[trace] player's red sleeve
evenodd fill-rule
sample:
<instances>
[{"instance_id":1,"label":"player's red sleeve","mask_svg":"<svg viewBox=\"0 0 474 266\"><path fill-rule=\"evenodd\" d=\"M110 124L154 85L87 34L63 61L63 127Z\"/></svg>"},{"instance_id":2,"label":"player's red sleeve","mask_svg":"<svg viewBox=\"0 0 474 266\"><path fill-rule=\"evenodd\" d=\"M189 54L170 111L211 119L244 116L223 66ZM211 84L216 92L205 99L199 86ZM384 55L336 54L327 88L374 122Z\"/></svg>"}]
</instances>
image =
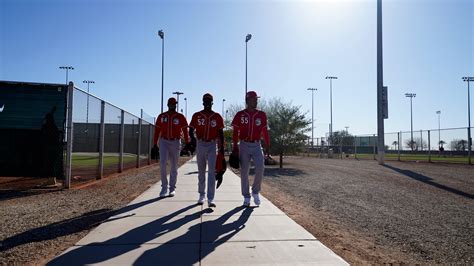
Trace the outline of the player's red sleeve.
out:
<instances>
[{"instance_id":1,"label":"player's red sleeve","mask_svg":"<svg viewBox=\"0 0 474 266\"><path fill-rule=\"evenodd\" d=\"M189 143L188 125L188 124L185 117L183 116L182 115L182 119L184 123L184 125L181 130L182 130L186 145L188 143Z\"/></svg>"},{"instance_id":2,"label":"player's red sleeve","mask_svg":"<svg viewBox=\"0 0 474 266\"><path fill-rule=\"evenodd\" d=\"M217 122L217 129L221 129L225 128L224 121L221 115L219 114L218 113Z\"/></svg>"},{"instance_id":3,"label":"player's red sleeve","mask_svg":"<svg viewBox=\"0 0 474 266\"><path fill-rule=\"evenodd\" d=\"M234 128L239 127L239 123L238 116L240 112L238 112L234 117L231 124Z\"/></svg>"},{"instance_id":4,"label":"player's red sleeve","mask_svg":"<svg viewBox=\"0 0 474 266\"><path fill-rule=\"evenodd\" d=\"M268 150L270 146L270 144L269 135L267 127L265 126L262 131L263 137L263 139L267 148Z\"/></svg>"},{"instance_id":5,"label":"player's red sleeve","mask_svg":"<svg viewBox=\"0 0 474 266\"><path fill-rule=\"evenodd\" d=\"M161 128L159 126L160 116L159 116L156 121L155 126L154 139L153 143L154 145L157 144L158 139L160 134Z\"/></svg>"},{"instance_id":6,"label":"player's red sleeve","mask_svg":"<svg viewBox=\"0 0 474 266\"><path fill-rule=\"evenodd\" d=\"M195 128L196 130L196 123L197 123L196 119L197 119L195 114L193 114L191 121L189 125L189 127Z\"/></svg>"},{"instance_id":7,"label":"player's red sleeve","mask_svg":"<svg viewBox=\"0 0 474 266\"><path fill-rule=\"evenodd\" d=\"M188 142L189 144L189 136L187 128L189 127L183 127L182 130L184 137L186 145Z\"/></svg>"},{"instance_id":8,"label":"player's red sleeve","mask_svg":"<svg viewBox=\"0 0 474 266\"><path fill-rule=\"evenodd\" d=\"M262 123L263 121L262 125L263 127L267 127L267 117L265 112L261 112L263 113L262 117L263 115Z\"/></svg>"},{"instance_id":9,"label":"player's red sleeve","mask_svg":"<svg viewBox=\"0 0 474 266\"><path fill-rule=\"evenodd\" d=\"M232 138L233 142L233 149L236 149L238 141L239 135L239 131L238 127L234 126L233 127L233 134Z\"/></svg>"}]
</instances>

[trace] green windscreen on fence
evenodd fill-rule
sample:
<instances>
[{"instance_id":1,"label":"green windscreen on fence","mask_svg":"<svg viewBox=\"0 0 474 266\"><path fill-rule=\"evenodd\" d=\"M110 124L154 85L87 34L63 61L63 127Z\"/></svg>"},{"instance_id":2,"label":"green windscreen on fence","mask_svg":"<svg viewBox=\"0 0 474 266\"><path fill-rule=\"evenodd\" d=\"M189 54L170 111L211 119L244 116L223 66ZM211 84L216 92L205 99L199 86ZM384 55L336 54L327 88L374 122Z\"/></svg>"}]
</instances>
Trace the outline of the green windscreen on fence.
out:
<instances>
[{"instance_id":1,"label":"green windscreen on fence","mask_svg":"<svg viewBox=\"0 0 474 266\"><path fill-rule=\"evenodd\" d=\"M63 177L63 140L66 115L66 105L67 85L39 84L15 82L0 81L0 176L16 176Z\"/></svg>"}]
</instances>

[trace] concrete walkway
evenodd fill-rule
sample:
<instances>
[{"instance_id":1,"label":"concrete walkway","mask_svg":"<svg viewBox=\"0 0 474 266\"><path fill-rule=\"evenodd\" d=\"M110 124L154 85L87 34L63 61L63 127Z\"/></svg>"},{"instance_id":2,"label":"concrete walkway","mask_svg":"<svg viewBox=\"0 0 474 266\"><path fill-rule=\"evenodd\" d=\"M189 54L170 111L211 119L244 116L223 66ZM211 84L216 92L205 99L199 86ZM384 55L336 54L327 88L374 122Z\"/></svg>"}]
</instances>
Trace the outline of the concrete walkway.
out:
<instances>
[{"instance_id":1,"label":"concrete walkway","mask_svg":"<svg viewBox=\"0 0 474 266\"><path fill-rule=\"evenodd\" d=\"M292 220L269 201L261 196L262 204L258 207L242 208L243 199L240 192L240 178L229 170L225 174L223 183L217 191L215 201L218 207L211 209L207 208L207 202L202 206L197 205L197 165L194 159L179 168L176 196L171 198L158 199L161 183L157 183L133 201L116 215L111 217L58 257L51 261L48 265L82 265L86 264L137 265L247 265L255 264L282 265L348 265L345 261L334 253L303 228Z\"/></svg>"}]
</instances>

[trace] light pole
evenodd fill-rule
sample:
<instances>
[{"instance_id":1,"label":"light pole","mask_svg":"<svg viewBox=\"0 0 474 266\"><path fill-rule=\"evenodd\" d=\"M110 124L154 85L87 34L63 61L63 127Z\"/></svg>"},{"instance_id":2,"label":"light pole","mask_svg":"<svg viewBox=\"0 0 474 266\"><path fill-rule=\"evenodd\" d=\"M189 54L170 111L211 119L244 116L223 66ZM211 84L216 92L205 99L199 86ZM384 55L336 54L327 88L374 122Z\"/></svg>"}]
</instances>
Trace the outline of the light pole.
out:
<instances>
[{"instance_id":1,"label":"light pole","mask_svg":"<svg viewBox=\"0 0 474 266\"><path fill-rule=\"evenodd\" d=\"M247 93L247 45L248 41L252 38L252 35L251 34L247 34L246 37L245 42L246 46L246 50L245 65L245 96Z\"/></svg>"},{"instance_id":2,"label":"light pole","mask_svg":"<svg viewBox=\"0 0 474 266\"><path fill-rule=\"evenodd\" d=\"M185 102L185 116L187 120L187 97L184 98Z\"/></svg>"},{"instance_id":3,"label":"light pole","mask_svg":"<svg viewBox=\"0 0 474 266\"><path fill-rule=\"evenodd\" d=\"M224 112L225 108L224 110L224 104L226 100L227 99L223 99L222 102L222 116L224 116Z\"/></svg>"},{"instance_id":4,"label":"light pole","mask_svg":"<svg viewBox=\"0 0 474 266\"><path fill-rule=\"evenodd\" d=\"M60 66L59 69L63 69L66 70L66 84L68 84L68 71L70 70L74 70L74 67L70 66Z\"/></svg>"},{"instance_id":5,"label":"light pole","mask_svg":"<svg viewBox=\"0 0 474 266\"><path fill-rule=\"evenodd\" d=\"M226 123L227 125L227 118L228 110L226 110L225 113L225 118L224 123L225 121L225 127L227 127Z\"/></svg>"},{"instance_id":6,"label":"light pole","mask_svg":"<svg viewBox=\"0 0 474 266\"><path fill-rule=\"evenodd\" d=\"M384 95L386 92L386 87L384 86L383 75L383 50L382 9L382 0L377 0L377 65L377 141L378 165L384 165L385 157L385 142L384 119L388 118L388 114L389 113L385 114L385 107L387 107L386 97L384 100Z\"/></svg>"},{"instance_id":7,"label":"light pole","mask_svg":"<svg viewBox=\"0 0 474 266\"><path fill-rule=\"evenodd\" d=\"M346 130L346 135L348 135L348 130L349 126L345 126Z\"/></svg>"},{"instance_id":8,"label":"light pole","mask_svg":"<svg viewBox=\"0 0 474 266\"><path fill-rule=\"evenodd\" d=\"M312 95L312 128L311 132L312 130L311 141L311 148L312 148L315 146L313 145L314 141L314 91L318 90L316 89L318 88L308 88L307 90L311 91Z\"/></svg>"},{"instance_id":9,"label":"light pole","mask_svg":"<svg viewBox=\"0 0 474 266\"><path fill-rule=\"evenodd\" d=\"M411 139L410 146L413 152L414 141L413 143L413 122L412 101L413 98L417 96L416 95L415 93L405 93L405 96L409 98L410 98L411 121Z\"/></svg>"},{"instance_id":10,"label":"light pole","mask_svg":"<svg viewBox=\"0 0 474 266\"><path fill-rule=\"evenodd\" d=\"M332 81L333 79L337 79L337 77L331 76L326 76L325 80L326 79L329 79L330 81L330 131L331 145L332 143L332 139L333 127L332 110Z\"/></svg>"},{"instance_id":11,"label":"light pole","mask_svg":"<svg viewBox=\"0 0 474 266\"><path fill-rule=\"evenodd\" d=\"M183 92L175 91L177 92L173 92L172 94L176 94L177 96L177 107L176 109L179 113L179 95L185 94Z\"/></svg>"},{"instance_id":12,"label":"light pole","mask_svg":"<svg viewBox=\"0 0 474 266\"><path fill-rule=\"evenodd\" d=\"M86 126L88 123L88 118L89 102L89 85L91 84L95 84L95 81L89 80L85 80L82 82L87 84L87 100L86 117Z\"/></svg>"},{"instance_id":13,"label":"light pole","mask_svg":"<svg viewBox=\"0 0 474 266\"><path fill-rule=\"evenodd\" d=\"M159 29L158 34L162 41L162 74L161 91L161 113L163 113L163 104L164 86L164 31Z\"/></svg>"},{"instance_id":14,"label":"light pole","mask_svg":"<svg viewBox=\"0 0 474 266\"><path fill-rule=\"evenodd\" d=\"M471 164L471 156L470 156L472 145L471 131L470 112L470 82L474 81L474 77L464 77L462 78L464 82L467 82L468 86L467 85L468 95L468 150L469 164Z\"/></svg>"},{"instance_id":15,"label":"light pole","mask_svg":"<svg viewBox=\"0 0 474 266\"><path fill-rule=\"evenodd\" d=\"M436 113L438 116L438 134L439 132L438 136L439 134L438 147L442 146L441 145L440 132L440 117L441 111L439 110L440 111L436 111Z\"/></svg>"}]
</instances>

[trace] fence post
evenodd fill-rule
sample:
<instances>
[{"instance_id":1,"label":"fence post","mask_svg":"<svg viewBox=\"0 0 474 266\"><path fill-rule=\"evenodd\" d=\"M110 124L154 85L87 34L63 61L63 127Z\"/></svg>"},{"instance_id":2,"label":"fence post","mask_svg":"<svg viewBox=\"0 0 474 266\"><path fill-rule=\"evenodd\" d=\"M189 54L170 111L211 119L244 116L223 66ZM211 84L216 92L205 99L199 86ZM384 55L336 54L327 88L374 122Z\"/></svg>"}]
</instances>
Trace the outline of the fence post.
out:
<instances>
[{"instance_id":1,"label":"fence post","mask_svg":"<svg viewBox=\"0 0 474 266\"><path fill-rule=\"evenodd\" d=\"M138 137L137 154L137 160L136 167L139 168L140 166L140 162L141 144L141 140L142 124L142 120L140 117L138 120Z\"/></svg>"},{"instance_id":2,"label":"fence post","mask_svg":"<svg viewBox=\"0 0 474 266\"><path fill-rule=\"evenodd\" d=\"M471 151L472 143L471 132L471 128L468 127L468 163L470 166L471 162Z\"/></svg>"},{"instance_id":3,"label":"fence post","mask_svg":"<svg viewBox=\"0 0 474 266\"><path fill-rule=\"evenodd\" d=\"M400 161L400 150L401 136L401 131L399 132L397 132L398 138L398 161Z\"/></svg>"},{"instance_id":4,"label":"fence post","mask_svg":"<svg viewBox=\"0 0 474 266\"><path fill-rule=\"evenodd\" d=\"M357 136L355 136L354 141L354 158L357 159Z\"/></svg>"},{"instance_id":5,"label":"fence post","mask_svg":"<svg viewBox=\"0 0 474 266\"><path fill-rule=\"evenodd\" d=\"M103 177L104 163L103 157L104 155L104 150L105 130L105 102L101 100L101 116L100 121L99 140L99 177L96 179L100 179Z\"/></svg>"},{"instance_id":6,"label":"fence post","mask_svg":"<svg viewBox=\"0 0 474 266\"><path fill-rule=\"evenodd\" d=\"M430 144L431 146L430 141L430 130L428 130L428 152L429 160L430 164L432 162L431 159L431 148Z\"/></svg>"},{"instance_id":7,"label":"fence post","mask_svg":"<svg viewBox=\"0 0 474 266\"><path fill-rule=\"evenodd\" d=\"M421 144L420 142L421 150L422 152L423 150L423 141L422 132L424 131L420 130L420 137L421 135L420 140Z\"/></svg>"},{"instance_id":8,"label":"fence post","mask_svg":"<svg viewBox=\"0 0 474 266\"><path fill-rule=\"evenodd\" d=\"M342 136L341 136L340 151L340 159L343 159L343 154L342 156L343 150L342 152L343 145L343 141L344 137Z\"/></svg>"},{"instance_id":9,"label":"fence post","mask_svg":"<svg viewBox=\"0 0 474 266\"><path fill-rule=\"evenodd\" d=\"M74 86L73 82L69 82L67 89L67 115L66 138L67 144L66 150L65 177L64 188L69 189L71 186L72 160L73 135L73 123L72 119L73 111L73 96Z\"/></svg>"},{"instance_id":10,"label":"fence post","mask_svg":"<svg viewBox=\"0 0 474 266\"><path fill-rule=\"evenodd\" d=\"M375 134L372 136L374 137L373 146L373 159L376 160L376 153L375 138Z\"/></svg>"},{"instance_id":11,"label":"fence post","mask_svg":"<svg viewBox=\"0 0 474 266\"><path fill-rule=\"evenodd\" d=\"M119 171L120 173L123 172L123 164L124 146L124 110L121 110L121 123L120 132L119 151L120 155L119 156Z\"/></svg>"},{"instance_id":12,"label":"fence post","mask_svg":"<svg viewBox=\"0 0 474 266\"><path fill-rule=\"evenodd\" d=\"M401 161L401 153L403 150L403 140L402 131L400 131L399 148L398 161Z\"/></svg>"},{"instance_id":13,"label":"fence post","mask_svg":"<svg viewBox=\"0 0 474 266\"><path fill-rule=\"evenodd\" d=\"M149 128L148 132L149 130L148 146L148 165L151 165L151 154L152 140L153 142L152 137L153 139L152 132L152 126L153 125L149 124Z\"/></svg>"}]
</instances>

